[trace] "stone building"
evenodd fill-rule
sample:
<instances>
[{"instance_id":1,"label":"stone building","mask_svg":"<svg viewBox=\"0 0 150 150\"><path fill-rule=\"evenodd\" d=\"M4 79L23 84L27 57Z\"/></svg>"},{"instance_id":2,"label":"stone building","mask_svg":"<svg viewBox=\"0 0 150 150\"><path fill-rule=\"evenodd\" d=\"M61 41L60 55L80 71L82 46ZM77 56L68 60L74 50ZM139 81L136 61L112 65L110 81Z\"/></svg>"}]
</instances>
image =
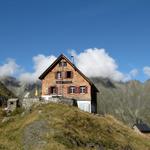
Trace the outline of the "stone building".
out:
<instances>
[{"instance_id":1,"label":"stone building","mask_svg":"<svg viewBox=\"0 0 150 150\"><path fill-rule=\"evenodd\" d=\"M15 98L10 98L12 99L8 99L7 104L7 109L10 111L14 111L19 105L19 99Z\"/></svg>"},{"instance_id":2,"label":"stone building","mask_svg":"<svg viewBox=\"0 0 150 150\"><path fill-rule=\"evenodd\" d=\"M42 82L42 98L47 99L47 100L57 96L63 97L69 99L73 99L77 100L78 107L82 109L83 110L90 112L95 112L96 114L97 102L97 94L98 90L97 89L91 81L74 65L67 57L62 54L42 73L42 74L39 78Z\"/></svg>"}]
</instances>

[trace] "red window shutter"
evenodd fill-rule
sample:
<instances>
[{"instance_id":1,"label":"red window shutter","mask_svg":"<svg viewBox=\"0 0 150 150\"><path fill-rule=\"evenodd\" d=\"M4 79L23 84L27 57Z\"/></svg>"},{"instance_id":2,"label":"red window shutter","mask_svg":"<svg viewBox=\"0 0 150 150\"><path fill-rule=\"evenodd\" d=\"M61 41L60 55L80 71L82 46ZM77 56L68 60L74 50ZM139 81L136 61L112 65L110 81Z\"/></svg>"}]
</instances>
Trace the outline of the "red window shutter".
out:
<instances>
[{"instance_id":1,"label":"red window shutter","mask_svg":"<svg viewBox=\"0 0 150 150\"><path fill-rule=\"evenodd\" d=\"M57 79L57 71L55 74L55 79Z\"/></svg>"},{"instance_id":2,"label":"red window shutter","mask_svg":"<svg viewBox=\"0 0 150 150\"><path fill-rule=\"evenodd\" d=\"M65 75L63 74L66 73L62 71L61 73L61 77L63 80Z\"/></svg>"},{"instance_id":3,"label":"red window shutter","mask_svg":"<svg viewBox=\"0 0 150 150\"><path fill-rule=\"evenodd\" d=\"M73 78L73 72L71 70L71 78Z\"/></svg>"},{"instance_id":4,"label":"red window shutter","mask_svg":"<svg viewBox=\"0 0 150 150\"><path fill-rule=\"evenodd\" d=\"M48 95L52 94L51 93L51 87L49 87L48 90Z\"/></svg>"},{"instance_id":5,"label":"red window shutter","mask_svg":"<svg viewBox=\"0 0 150 150\"><path fill-rule=\"evenodd\" d=\"M80 87L76 87L76 93L80 93Z\"/></svg>"},{"instance_id":6,"label":"red window shutter","mask_svg":"<svg viewBox=\"0 0 150 150\"><path fill-rule=\"evenodd\" d=\"M88 87L86 85L85 89L85 93L88 93Z\"/></svg>"},{"instance_id":7,"label":"red window shutter","mask_svg":"<svg viewBox=\"0 0 150 150\"><path fill-rule=\"evenodd\" d=\"M69 86L67 90L68 94L70 93L70 88Z\"/></svg>"},{"instance_id":8,"label":"red window shutter","mask_svg":"<svg viewBox=\"0 0 150 150\"><path fill-rule=\"evenodd\" d=\"M78 88L76 86L75 88L75 93L79 92L78 91Z\"/></svg>"},{"instance_id":9,"label":"red window shutter","mask_svg":"<svg viewBox=\"0 0 150 150\"><path fill-rule=\"evenodd\" d=\"M56 91L56 94L58 94L58 87L55 87Z\"/></svg>"},{"instance_id":10,"label":"red window shutter","mask_svg":"<svg viewBox=\"0 0 150 150\"><path fill-rule=\"evenodd\" d=\"M65 80L67 75L65 74L67 74L65 70L63 73L63 77Z\"/></svg>"},{"instance_id":11,"label":"red window shutter","mask_svg":"<svg viewBox=\"0 0 150 150\"><path fill-rule=\"evenodd\" d=\"M67 78L67 72L68 71L64 72L64 78Z\"/></svg>"}]
</instances>

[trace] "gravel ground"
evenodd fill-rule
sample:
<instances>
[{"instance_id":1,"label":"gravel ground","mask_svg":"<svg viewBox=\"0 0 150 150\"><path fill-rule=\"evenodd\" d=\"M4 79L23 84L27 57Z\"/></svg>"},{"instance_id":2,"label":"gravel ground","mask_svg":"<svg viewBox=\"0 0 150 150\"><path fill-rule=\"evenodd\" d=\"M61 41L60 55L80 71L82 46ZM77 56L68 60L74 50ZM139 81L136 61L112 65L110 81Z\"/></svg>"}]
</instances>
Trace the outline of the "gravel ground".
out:
<instances>
[{"instance_id":1,"label":"gravel ground","mask_svg":"<svg viewBox=\"0 0 150 150\"><path fill-rule=\"evenodd\" d=\"M45 137L47 132L48 134L49 130L48 128L48 124L47 122L43 120L38 120L40 121L36 121L26 127L24 131L23 138L23 150L30 150L35 149L36 146L36 150L40 150L44 149L44 147L47 143L46 139L45 141L44 139L44 135Z\"/></svg>"}]
</instances>

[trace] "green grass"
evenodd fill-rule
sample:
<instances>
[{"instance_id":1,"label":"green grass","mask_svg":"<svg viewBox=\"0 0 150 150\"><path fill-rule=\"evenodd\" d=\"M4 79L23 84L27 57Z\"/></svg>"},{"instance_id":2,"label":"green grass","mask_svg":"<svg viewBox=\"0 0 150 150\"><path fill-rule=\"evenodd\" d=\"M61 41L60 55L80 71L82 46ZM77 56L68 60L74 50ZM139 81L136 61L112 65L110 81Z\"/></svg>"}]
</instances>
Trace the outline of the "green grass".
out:
<instances>
[{"instance_id":1,"label":"green grass","mask_svg":"<svg viewBox=\"0 0 150 150\"><path fill-rule=\"evenodd\" d=\"M11 121L4 123L0 123L0 149L5 150L20 150L24 149L31 150L77 150L91 150L95 150L100 147L103 147L107 150L150 150L150 139L140 135L138 135L131 129L121 123L111 116L109 115L103 116L99 116L80 111L79 109L67 105L50 103L51 104L42 105L32 108L32 111L27 113L23 116L19 114L13 117Z\"/></svg>"}]
</instances>

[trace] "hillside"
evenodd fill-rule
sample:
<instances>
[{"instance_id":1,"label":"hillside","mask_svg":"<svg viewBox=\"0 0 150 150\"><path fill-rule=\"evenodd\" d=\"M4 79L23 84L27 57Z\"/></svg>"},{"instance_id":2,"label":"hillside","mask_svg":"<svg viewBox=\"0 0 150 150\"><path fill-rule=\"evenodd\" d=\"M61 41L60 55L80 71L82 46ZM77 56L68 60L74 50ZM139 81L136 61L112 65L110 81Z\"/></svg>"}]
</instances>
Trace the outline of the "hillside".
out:
<instances>
[{"instance_id":1,"label":"hillside","mask_svg":"<svg viewBox=\"0 0 150 150\"><path fill-rule=\"evenodd\" d=\"M55 150L98 150L96 149L103 150L150 150L150 139L147 138L136 133L131 129L125 126L120 122L108 115L104 116L99 116L83 112L76 108L62 104L57 104L51 103L49 104L45 104L32 108L32 111L24 114L19 114L10 119L9 121L4 123L0 123L0 149L5 150Z\"/></svg>"},{"instance_id":2,"label":"hillside","mask_svg":"<svg viewBox=\"0 0 150 150\"><path fill-rule=\"evenodd\" d=\"M6 98L7 99L8 98L15 97L15 95L9 90L5 87L5 85L0 82L0 96Z\"/></svg>"},{"instance_id":3,"label":"hillside","mask_svg":"<svg viewBox=\"0 0 150 150\"><path fill-rule=\"evenodd\" d=\"M93 78L91 79L96 86L99 90L100 92L97 97L98 103L98 107L97 109L99 114L110 114L114 116L125 123L130 125L132 126L135 122L137 118L141 119L145 122L150 124L150 91L150 82L149 80L142 83L138 81L134 80L132 80L128 82L114 82L109 79L99 78ZM29 93L29 97L34 97L35 89L37 88L39 92L38 92L40 95L41 91L41 87L40 83L29 83L31 84L23 83L19 82L18 80L12 77L5 77L2 81L5 86L19 97L23 97L28 93Z\"/></svg>"},{"instance_id":4,"label":"hillside","mask_svg":"<svg viewBox=\"0 0 150 150\"><path fill-rule=\"evenodd\" d=\"M23 97L28 93L29 93L29 97L34 97L35 89L37 89L35 88L40 89L40 84L39 82L35 83L29 83L21 82L15 78L10 76L5 76L7 77L3 77L1 80L1 81L8 89L14 93L15 93L16 96L21 98ZM40 95L40 92L39 93Z\"/></svg>"},{"instance_id":5,"label":"hillside","mask_svg":"<svg viewBox=\"0 0 150 150\"><path fill-rule=\"evenodd\" d=\"M110 114L116 117L126 123L132 125L134 124L137 118L141 119L145 122L150 124L150 91L150 81L146 81L145 84L135 80L132 80L128 82L115 82L108 79L97 78L93 78L92 81L93 81L100 92L97 97L98 99L98 113L106 114Z\"/></svg>"}]
</instances>

